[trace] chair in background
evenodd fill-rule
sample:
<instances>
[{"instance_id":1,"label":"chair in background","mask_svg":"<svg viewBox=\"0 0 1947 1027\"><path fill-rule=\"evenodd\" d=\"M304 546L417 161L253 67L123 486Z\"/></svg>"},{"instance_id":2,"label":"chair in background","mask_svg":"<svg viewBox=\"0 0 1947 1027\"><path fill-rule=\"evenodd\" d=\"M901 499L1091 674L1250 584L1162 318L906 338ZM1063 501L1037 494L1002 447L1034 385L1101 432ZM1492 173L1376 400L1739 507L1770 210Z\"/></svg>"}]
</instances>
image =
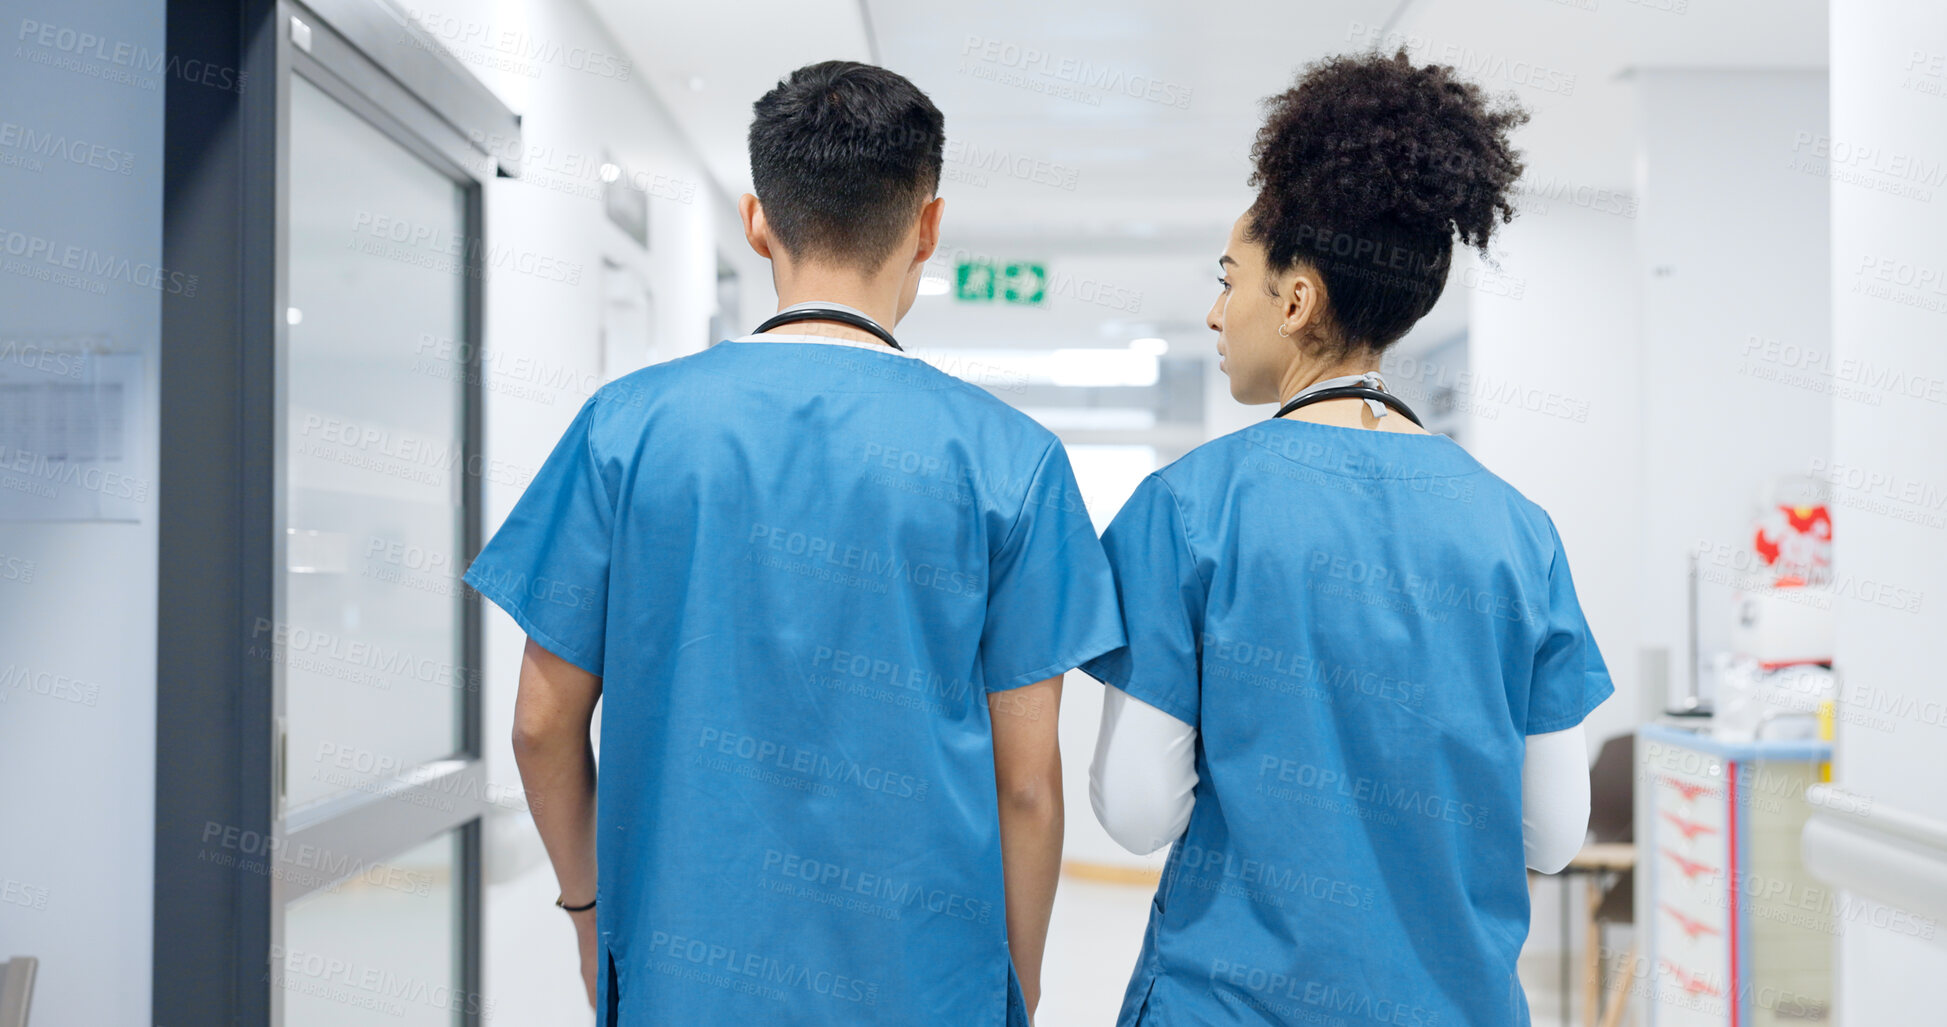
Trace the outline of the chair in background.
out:
<instances>
[{"instance_id":1,"label":"chair in background","mask_svg":"<svg viewBox=\"0 0 1947 1027\"><path fill-rule=\"evenodd\" d=\"M0 1027L27 1027L30 1003L38 962L34 957L16 956L0 965Z\"/></svg>"},{"instance_id":2,"label":"chair in background","mask_svg":"<svg viewBox=\"0 0 1947 1027\"><path fill-rule=\"evenodd\" d=\"M1629 968L1635 963L1635 944L1618 964L1620 970L1610 990L1608 1010L1601 1009L1602 927L1606 924L1633 924L1633 885L1636 852L1633 840L1634 808L1634 733L1616 736L1605 741L1591 769L1590 840L1562 872L1565 886L1568 875L1580 874L1588 877L1584 915L1585 940L1582 1022L1588 1027L1616 1027L1628 1003ZM1563 893L1563 965L1564 1007L1567 1002L1568 901Z\"/></svg>"}]
</instances>

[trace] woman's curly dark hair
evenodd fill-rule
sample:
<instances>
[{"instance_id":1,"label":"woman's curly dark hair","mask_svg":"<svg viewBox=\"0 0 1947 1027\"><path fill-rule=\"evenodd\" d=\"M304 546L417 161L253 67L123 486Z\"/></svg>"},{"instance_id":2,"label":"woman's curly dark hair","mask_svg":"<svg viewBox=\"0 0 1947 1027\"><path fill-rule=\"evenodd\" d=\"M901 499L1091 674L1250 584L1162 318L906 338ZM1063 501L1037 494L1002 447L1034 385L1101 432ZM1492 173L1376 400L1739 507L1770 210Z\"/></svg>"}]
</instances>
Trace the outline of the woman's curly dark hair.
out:
<instances>
[{"instance_id":1,"label":"woman's curly dark hair","mask_svg":"<svg viewBox=\"0 0 1947 1027\"><path fill-rule=\"evenodd\" d=\"M1507 223L1515 212L1508 193L1524 167L1508 136L1529 114L1509 99L1492 102L1477 84L1461 80L1449 65L1414 66L1403 48L1389 58L1377 53L1329 58L1305 67L1294 87L1263 102L1268 114L1254 144L1251 185L1260 189L1246 225L1249 237L1265 245L1274 274L1303 261L1316 269L1326 285L1329 325L1343 351L1390 346L1433 307L1445 285L1455 238L1484 251L1497 222Z\"/></svg>"}]
</instances>

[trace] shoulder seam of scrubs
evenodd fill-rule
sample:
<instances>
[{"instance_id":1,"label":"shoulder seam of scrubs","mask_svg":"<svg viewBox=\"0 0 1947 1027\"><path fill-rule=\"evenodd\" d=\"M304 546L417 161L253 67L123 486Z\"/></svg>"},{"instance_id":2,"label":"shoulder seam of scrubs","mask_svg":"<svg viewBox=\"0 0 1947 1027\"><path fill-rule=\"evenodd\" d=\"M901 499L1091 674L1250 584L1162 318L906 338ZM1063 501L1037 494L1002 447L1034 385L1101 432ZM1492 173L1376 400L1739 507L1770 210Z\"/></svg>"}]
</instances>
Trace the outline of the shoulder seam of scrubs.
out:
<instances>
[{"instance_id":1,"label":"shoulder seam of scrubs","mask_svg":"<svg viewBox=\"0 0 1947 1027\"><path fill-rule=\"evenodd\" d=\"M1042 472L1046 467L1050 456L1060 445L1059 438L1051 440L1041 455L1034 470L1029 476L1023 498L1007 534L998 548L994 549L990 555L1005 552L1017 533L1031 504L1031 494L1034 484L1040 480Z\"/></svg>"},{"instance_id":2,"label":"shoulder seam of scrubs","mask_svg":"<svg viewBox=\"0 0 1947 1027\"><path fill-rule=\"evenodd\" d=\"M1212 582L1206 578L1200 561L1196 556L1189 534L1191 529L1188 519L1182 508L1179 496L1159 470L1151 474L1166 491L1170 498L1179 530L1177 534L1185 552L1190 557L1191 565L1207 595L1212 587Z\"/></svg>"},{"instance_id":3,"label":"shoulder seam of scrubs","mask_svg":"<svg viewBox=\"0 0 1947 1027\"><path fill-rule=\"evenodd\" d=\"M607 501L611 533L617 505L618 497L611 494L607 476L601 473L601 462L593 447L595 410L597 399L600 393L598 389L597 396L591 396L586 406L589 423L584 435L584 452L597 479L601 484L603 495Z\"/></svg>"}]
</instances>

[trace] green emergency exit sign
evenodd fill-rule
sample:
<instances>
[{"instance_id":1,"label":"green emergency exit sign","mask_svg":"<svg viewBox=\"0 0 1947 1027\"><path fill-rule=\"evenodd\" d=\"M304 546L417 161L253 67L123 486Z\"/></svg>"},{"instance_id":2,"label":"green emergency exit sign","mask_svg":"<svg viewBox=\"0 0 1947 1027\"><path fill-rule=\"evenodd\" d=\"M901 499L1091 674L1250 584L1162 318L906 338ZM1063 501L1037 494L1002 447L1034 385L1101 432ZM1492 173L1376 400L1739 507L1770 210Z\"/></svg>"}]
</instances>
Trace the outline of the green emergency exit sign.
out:
<instances>
[{"instance_id":1,"label":"green emergency exit sign","mask_svg":"<svg viewBox=\"0 0 1947 1027\"><path fill-rule=\"evenodd\" d=\"M998 299L1010 303L1025 305L1039 305L1045 299L1047 276L1044 264L1029 262L1000 262L984 260L963 260L957 264L955 295L959 300L969 302L992 302Z\"/></svg>"}]
</instances>

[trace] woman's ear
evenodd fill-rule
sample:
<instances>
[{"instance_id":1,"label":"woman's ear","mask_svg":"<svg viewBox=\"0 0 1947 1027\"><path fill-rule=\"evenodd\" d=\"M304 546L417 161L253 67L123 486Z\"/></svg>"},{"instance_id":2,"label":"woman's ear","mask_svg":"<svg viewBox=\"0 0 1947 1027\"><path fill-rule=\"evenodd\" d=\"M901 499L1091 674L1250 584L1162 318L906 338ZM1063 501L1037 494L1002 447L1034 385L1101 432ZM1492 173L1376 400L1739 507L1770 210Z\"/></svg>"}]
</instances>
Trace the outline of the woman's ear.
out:
<instances>
[{"instance_id":1,"label":"woman's ear","mask_svg":"<svg viewBox=\"0 0 1947 1027\"><path fill-rule=\"evenodd\" d=\"M1283 314L1284 321L1292 326L1291 336L1296 337L1317 332L1324 326L1326 297L1323 281L1314 269L1300 263L1292 272L1283 292L1284 307Z\"/></svg>"}]
</instances>

